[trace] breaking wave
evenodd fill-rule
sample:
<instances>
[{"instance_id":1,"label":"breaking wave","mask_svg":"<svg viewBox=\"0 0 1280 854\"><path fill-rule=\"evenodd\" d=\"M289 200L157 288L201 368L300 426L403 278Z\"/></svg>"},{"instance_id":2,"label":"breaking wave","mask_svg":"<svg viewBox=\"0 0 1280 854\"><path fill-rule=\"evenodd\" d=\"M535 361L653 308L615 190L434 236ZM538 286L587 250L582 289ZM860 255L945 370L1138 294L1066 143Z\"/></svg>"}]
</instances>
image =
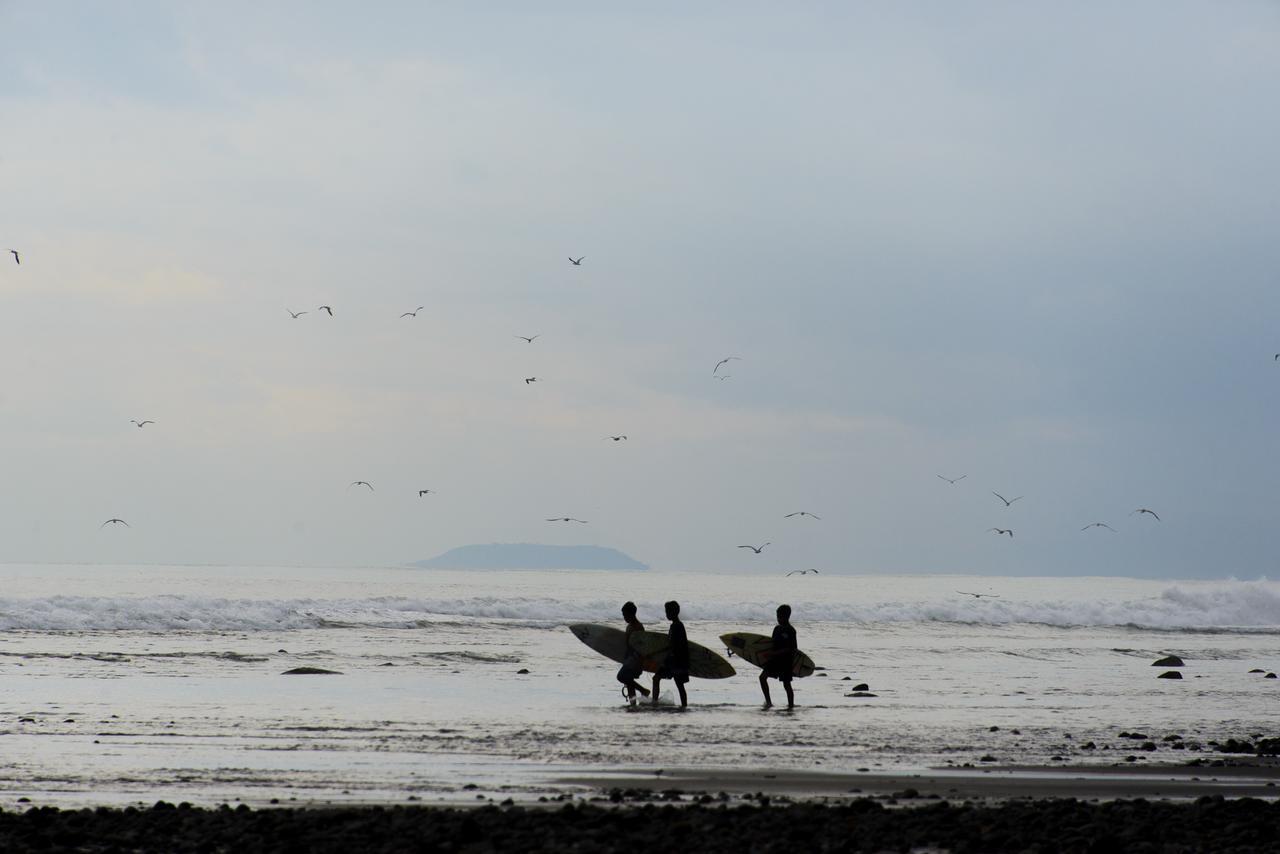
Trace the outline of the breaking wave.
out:
<instances>
[{"instance_id":1,"label":"breaking wave","mask_svg":"<svg viewBox=\"0 0 1280 854\"><path fill-rule=\"evenodd\" d=\"M42 598L0 598L0 631L145 631L229 632L369 628L430 630L435 624L480 619L501 623L551 627L578 621L616 622L618 603L612 599L480 596L449 598L380 597L364 599L244 599L175 595L140 597L59 596ZM1042 624L1064 627L1128 627L1172 631L1231 631L1280 633L1280 583L1267 581L1234 581L1190 586L1172 585L1151 597L1109 600L988 598L949 597L924 601L899 600L867 603L791 600L803 620L856 624L893 623L951 623L989 625ZM687 602L686 617L700 621L771 623L774 603L726 601ZM661 614L660 602L640 602L641 613Z\"/></svg>"}]
</instances>

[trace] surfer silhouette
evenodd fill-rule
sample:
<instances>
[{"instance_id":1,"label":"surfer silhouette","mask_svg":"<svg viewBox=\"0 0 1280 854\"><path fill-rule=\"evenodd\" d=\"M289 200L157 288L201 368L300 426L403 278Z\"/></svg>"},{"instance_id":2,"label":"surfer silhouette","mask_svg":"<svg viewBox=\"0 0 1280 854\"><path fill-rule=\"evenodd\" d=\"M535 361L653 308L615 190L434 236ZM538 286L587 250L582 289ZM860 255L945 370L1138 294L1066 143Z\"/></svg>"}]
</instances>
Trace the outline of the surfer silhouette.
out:
<instances>
[{"instance_id":1,"label":"surfer silhouette","mask_svg":"<svg viewBox=\"0 0 1280 854\"><path fill-rule=\"evenodd\" d=\"M627 651L616 678L624 687L629 702L635 704L637 692L647 697L651 692L635 681L643 672L641 657L632 645L632 633L644 631L643 625L636 618L637 608L634 602L628 601L621 607L621 612L626 622L625 634Z\"/></svg>"},{"instance_id":2,"label":"surfer silhouette","mask_svg":"<svg viewBox=\"0 0 1280 854\"><path fill-rule=\"evenodd\" d=\"M656 672L653 679L652 700L656 704L659 698L660 682L662 678L670 678L675 682L680 698L681 708L687 707L687 698L685 686L689 678L689 647L685 627L679 619L680 606L675 600L664 603L665 616L672 622L668 632L669 645L666 657Z\"/></svg>"},{"instance_id":3,"label":"surfer silhouette","mask_svg":"<svg viewBox=\"0 0 1280 854\"><path fill-rule=\"evenodd\" d=\"M793 675L794 661L798 647L796 629L790 624L791 606L782 603L776 610L778 624L772 632L773 648L768 655L759 678L765 701L765 707L772 707L772 702L768 682L769 678L777 679L782 682L787 698L787 709L794 708L794 696L791 683Z\"/></svg>"}]
</instances>

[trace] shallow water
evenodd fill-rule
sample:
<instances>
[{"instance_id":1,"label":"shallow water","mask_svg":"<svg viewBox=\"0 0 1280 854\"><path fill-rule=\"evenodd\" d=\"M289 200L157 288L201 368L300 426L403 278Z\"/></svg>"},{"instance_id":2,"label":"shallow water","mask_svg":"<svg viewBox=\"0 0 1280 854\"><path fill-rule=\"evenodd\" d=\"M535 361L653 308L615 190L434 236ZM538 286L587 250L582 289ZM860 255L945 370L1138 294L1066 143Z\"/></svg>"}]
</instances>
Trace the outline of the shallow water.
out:
<instances>
[{"instance_id":1,"label":"shallow water","mask_svg":"<svg viewBox=\"0 0 1280 854\"><path fill-rule=\"evenodd\" d=\"M532 796L569 772L655 767L809 768L835 771L913 769L996 758L1000 764L1117 761L1138 745L1117 737L1121 730L1142 730L1161 744L1141 762L1186 761L1159 738L1171 732L1202 741L1272 731L1279 682L1247 671L1279 666L1280 584L1269 582L1157 582L1126 579L1022 579L945 576L899 578L831 575L778 578L676 573L513 572L469 573L377 568L359 570L241 567L0 566L0 742L0 806L24 795L41 804L123 803L163 798L209 804L226 801L474 799L474 790ZM777 602L792 603L801 646L825 671L795 684L799 708L763 710L755 669L737 660L738 676L689 684L690 709L626 707L613 676L617 666L580 644L563 624L582 620L619 624L618 605L633 598L648 628L662 630L661 601L679 598L690 639L718 649L717 635L732 630L769 631ZM1158 680L1151 661L1172 652L1187 660L1183 681ZM336 676L283 676L283 671L302 665L341 671ZM858 682L867 682L874 697L846 697ZM1081 752L1078 746L1090 740L1113 751ZM997 595L978 600L957 590Z\"/></svg>"}]
</instances>

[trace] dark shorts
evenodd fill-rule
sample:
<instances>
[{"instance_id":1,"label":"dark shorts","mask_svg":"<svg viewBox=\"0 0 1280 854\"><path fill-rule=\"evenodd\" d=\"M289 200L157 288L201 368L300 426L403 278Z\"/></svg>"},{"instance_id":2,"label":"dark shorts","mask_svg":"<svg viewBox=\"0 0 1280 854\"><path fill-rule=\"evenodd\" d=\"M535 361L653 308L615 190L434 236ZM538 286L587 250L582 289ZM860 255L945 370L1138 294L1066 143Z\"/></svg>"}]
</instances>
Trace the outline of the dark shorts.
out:
<instances>
[{"instance_id":1,"label":"dark shorts","mask_svg":"<svg viewBox=\"0 0 1280 854\"><path fill-rule=\"evenodd\" d=\"M659 678L664 679L672 679L678 684L686 684L689 680L689 673L687 667L679 667L664 663L657 671L655 675Z\"/></svg>"},{"instance_id":2,"label":"dark shorts","mask_svg":"<svg viewBox=\"0 0 1280 854\"><path fill-rule=\"evenodd\" d=\"M791 682L793 677L793 668L792 663L788 660L780 660L767 663L763 669L765 677L777 679L783 682Z\"/></svg>"},{"instance_id":3,"label":"dark shorts","mask_svg":"<svg viewBox=\"0 0 1280 854\"><path fill-rule=\"evenodd\" d=\"M623 663L617 674L617 680L624 683L638 679L643 671L640 661L629 659Z\"/></svg>"}]
</instances>

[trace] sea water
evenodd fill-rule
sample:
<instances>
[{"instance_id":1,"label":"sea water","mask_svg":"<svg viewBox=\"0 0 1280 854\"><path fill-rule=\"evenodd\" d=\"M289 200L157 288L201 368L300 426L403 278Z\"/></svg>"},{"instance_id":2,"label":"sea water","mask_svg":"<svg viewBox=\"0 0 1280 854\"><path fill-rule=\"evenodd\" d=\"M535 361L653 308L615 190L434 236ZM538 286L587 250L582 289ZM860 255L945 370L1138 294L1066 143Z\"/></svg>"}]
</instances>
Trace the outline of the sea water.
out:
<instances>
[{"instance_id":1,"label":"sea water","mask_svg":"<svg viewBox=\"0 0 1280 854\"><path fill-rule=\"evenodd\" d=\"M488 792L527 798L554 790L558 780L625 769L702 768L894 771L986 763L1039 764L1123 761L1122 729L1199 741L1274 732L1280 682L1249 670L1280 668L1280 583L1265 581L1153 581L1128 579L821 575L779 576L636 572L453 572L399 568L328 569L322 567L0 566L0 807L22 798L60 805L189 800L195 803L458 800ZM690 682L688 710L675 708L670 683L659 706L627 706L614 677L617 666L581 644L564 625L585 620L621 626L619 606L634 599L646 628L663 632L662 602L679 599L690 639L719 651L718 635L737 630L770 633L776 604L791 603L801 646L823 671L794 683L798 707L787 712L780 684L772 683L774 709L763 709L756 668L737 659L735 678ZM1160 680L1152 661L1170 653L1186 659L1182 680ZM1140 762L1185 762L1163 742ZM336 675L283 675L303 666L337 671Z\"/></svg>"}]
</instances>

